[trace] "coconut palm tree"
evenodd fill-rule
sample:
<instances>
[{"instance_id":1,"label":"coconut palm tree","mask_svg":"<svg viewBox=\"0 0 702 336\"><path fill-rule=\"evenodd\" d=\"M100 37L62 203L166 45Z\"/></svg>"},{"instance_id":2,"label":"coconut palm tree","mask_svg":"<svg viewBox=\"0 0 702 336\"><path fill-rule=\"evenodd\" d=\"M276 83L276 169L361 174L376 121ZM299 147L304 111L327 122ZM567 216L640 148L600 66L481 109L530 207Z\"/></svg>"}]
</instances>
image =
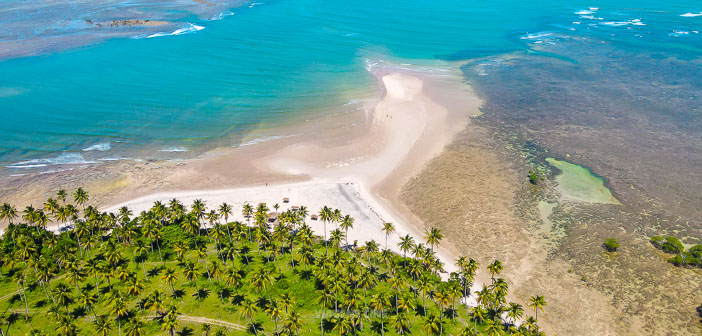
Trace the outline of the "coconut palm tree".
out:
<instances>
[{"instance_id":1,"label":"coconut palm tree","mask_svg":"<svg viewBox=\"0 0 702 336\"><path fill-rule=\"evenodd\" d=\"M520 319L523 315L523 309L521 305L520 304L511 302L509 305L507 309L507 315L511 320L512 324L516 324L516 321Z\"/></svg>"},{"instance_id":2,"label":"coconut palm tree","mask_svg":"<svg viewBox=\"0 0 702 336\"><path fill-rule=\"evenodd\" d=\"M126 324L125 328L125 332L127 336L140 336L145 334L144 326L144 322L143 322L137 318L133 318Z\"/></svg>"},{"instance_id":3,"label":"coconut palm tree","mask_svg":"<svg viewBox=\"0 0 702 336\"><path fill-rule=\"evenodd\" d=\"M385 234L386 238L386 248L384 249L388 250L388 237L393 233L396 231L395 226L391 223L384 223L383 226L382 230Z\"/></svg>"},{"instance_id":4,"label":"coconut palm tree","mask_svg":"<svg viewBox=\"0 0 702 336\"><path fill-rule=\"evenodd\" d=\"M7 203L3 203L3 204L0 208L0 219L7 219L9 224L12 224L14 219L18 217L17 213L17 209L14 206Z\"/></svg>"},{"instance_id":5,"label":"coconut palm tree","mask_svg":"<svg viewBox=\"0 0 702 336\"><path fill-rule=\"evenodd\" d=\"M112 329L112 325L106 315L98 315L92 323L95 329L96 334L99 336L107 336L111 334Z\"/></svg>"},{"instance_id":6,"label":"coconut palm tree","mask_svg":"<svg viewBox=\"0 0 702 336\"><path fill-rule=\"evenodd\" d=\"M78 188L78 189L74 191L73 197L76 204L83 206L83 210L85 208L84 204L89 200L89 196L87 192L81 187Z\"/></svg>"},{"instance_id":7,"label":"coconut palm tree","mask_svg":"<svg viewBox=\"0 0 702 336\"><path fill-rule=\"evenodd\" d=\"M168 267L166 269L162 278L171 288L173 293L175 293L174 284L177 279L177 275L175 269Z\"/></svg>"},{"instance_id":8,"label":"coconut palm tree","mask_svg":"<svg viewBox=\"0 0 702 336\"><path fill-rule=\"evenodd\" d=\"M423 328L428 334L433 335L438 335L443 334L443 326L441 320L437 316L433 314L429 314L423 318Z\"/></svg>"},{"instance_id":9,"label":"coconut palm tree","mask_svg":"<svg viewBox=\"0 0 702 336\"><path fill-rule=\"evenodd\" d=\"M155 312L160 315L164 311L166 307L163 300L163 295L159 290L155 290L146 298L145 305L148 309Z\"/></svg>"},{"instance_id":10,"label":"coconut palm tree","mask_svg":"<svg viewBox=\"0 0 702 336\"><path fill-rule=\"evenodd\" d=\"M161 329L170 332L171 336L175 336L175 333L179 325L177 320L180 313L177 305L172 304L168 306L165 314L159 318L159 324L161 325Z\"/></svg>"},{"instance_id":11,"label":"coconut palm tree","mask_svg":"<svg viewBox=\"0 0 702 336\"><path fill-rule=\"evenodd\" d=\"M354 222L354 218L349 215L345 215L347 216L344 216L340 224L341 230L342 228L345 232L346 244L347 248L349 246L348 241L348 230L353 227Z\"/></svg>"},{"instance_id":12,"label":"coconut palm tree","mask_svg":"<svg viewBox=\"0 0 702 336\"><path fill-rule=\"evenodd\" d=\"M503 268L502 264L499 260L495 260L493 263L488 265L487 268L490 272L491 274L491 278L494 283L495 280L495 275L499 275Z\"/></svg>"},{"instance_id":13,"label":"coconut palm tree","mask_svg":"<svg viewBox=\"0 0 702 336\"><path fill-rule=\"evenodd\" d=\"M319 219L323 222L324 228L323 227L324 232L325 252L325 254L328 253L327 240L327 230L326 226L328 222L332 221L334 219L334 215L332 210L329 207L325 206L320 210L319 215Z\"/></svg>"},{"instance_id":14,"label":"coconut palm tree","mask_svg":"<svg viewBox=\"0 0 702 336\"><path fill-rule=\"evenodd\" d=\"M115 298L109 308L110 314L115 317L118 323L118 332L120 336L121 334L122 320L129 314L129 310L127 308L125 300L121 296Z\"/></svg>"},{"instance_id":15,"label":"coconut palm tree","mask_svg":"<svg viewBox=\"0 0 702 336\"><path fill-rule=\"evenodd\" d=\"M274 322L275 326L275 334L278 334L278 322L281 317L282 317L283 311L283 310L279 301L274 300L267 304L265 311Z\"/></svg>"},{"instance_id":16,"label":"coconut palm tree","mask_svg":"<svg viewBox=\"0 0 702 336\"><path fill-rule=\"evenodd\" d=\"M400 249L403 253L403 257L406 257L406 253L412 249L415 245L414 238L408 234L403 237L400 238L400 243L398 243L398 245Z\"/></svg>"},{"instance_id":17,"label":"coconut palm tree","mask_svg":"<svg viewBox=\"0 0 702 336\"><path fill-rule=\"evenodd\" d=\"M426 234L425 239L427 242L431 247L431 251L433 252L434 251L434 247L439 245L440 241L443 239L443 235L440 229L432 228Z\"/></svg>"},{"instance_id":18,"label":"coconut palm tree","mask_svg":"<svg viewBox=\"0 0 702 336\"><path fill-rule=\"evenodd\" d=\"M533 307L535 314L535 320L538 321L538 310L539 310L543 311L543 307L547 305L546 300L545 302L544 296L536 295L538 296L532 296L529 300L529 307Z\"/></svg>"},{"instance_id":19,"label":"coconut palm tree","mask_svg":"<svg viewBox=\"0 0 702 336\"><path fill-rule=\"evenodd\" d=\"M258 310L258 305L254 301L247 297L241 304L240 308L240 312L241 316L249 319L253 330L255 335L257 335L257 330L256 325L253 318L255 314Z\"/></svg>"},{"instance_id":20,"label":"coconut palm tree","mask_svg":"<svg viewBox=\"0 0 702 336\"><path fill-rule=\"evenodd\" d=\"M296 311L291 311L285 319L284 328L289 335L294 332L296 336L299 336L299 332L303 325L301 319L301 315Z\"/></svg>"},{"instance_id":21,"label":"coconut palm tree","mask_svg":"<svg viewBox=\"0 0 702 336\"><path fill-rule=\"evenodd\" d=\"M403 335L407 333L411 333L411 328L409 319L406 313L404 312L393 316L390 320L391 326L395 329L398 334Z\"/></svg>"}]
</instances>

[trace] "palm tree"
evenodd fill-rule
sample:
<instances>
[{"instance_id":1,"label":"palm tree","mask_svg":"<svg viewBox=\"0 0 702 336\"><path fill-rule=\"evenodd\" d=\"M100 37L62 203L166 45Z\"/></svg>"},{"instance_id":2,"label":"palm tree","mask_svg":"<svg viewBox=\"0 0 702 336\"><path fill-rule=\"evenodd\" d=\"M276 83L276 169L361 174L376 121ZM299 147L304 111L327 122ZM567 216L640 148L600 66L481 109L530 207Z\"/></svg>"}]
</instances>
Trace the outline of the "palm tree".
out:
<instances>
[{"instance_id":1,"label":"palm tree","mask_svg":"<svg viewBox=\"0 0 702 336\"><path fill-rule=\"evenodd\" d=\"M162 311L166 309L163 299L163 295L159 290L155 290L146 298L145 305L146 307L160 315Z\"/></svg>"},{"instance_id":2,"label":"palm tree","mask_svg":"<svg viewBox=\"0 0 702 336\"><path fill-rule=\"evenodd\" d=\"M501 329L501 325L495 321L491 319L487 319L489 320L486 320L485 327L484 331L490 336L496 336L500 335Z\"/></svg>"},{"instance_id":3,"label":"palm tree","mask_svg":"<svg viewBox=\"0 0 702 336\"><path fill-rule=\"evenodd\" d=\"M249 319L253 330L255 335L257 335L256 325L253 318L255 314L258 310L258 306L254 301L247 297L241 304L241 316Z\"/></svg>"},{"instance_id":4,"label":"palm tree","mask_svg":"<svg viewBox=\"0 0 702 336\"><path fill-rule=\"evenodd\" d=\"M399 244L398 242L398 245L401 251L403 251L403 257L407 257L406 256L407 251L411 250L415 245L414 238L408 234L405 236L400 238L401 240Z\"/></svg>"},{"instance_id":5,"label":"palm tree","mask_svg":"<svg viewBox=\"0 0 702 336\"><path fill-rule=\"evenodd\" d=\"M144 323L137 318L133 318L126 324L125 328L126 334L128 336L139 336L144 335L145 331L144 330Z\"/></svg>"},{"instance_id":6,"label":"palm tree","mask_svg":"<svg viewBox=\"0 0 702 336\"><path fill-rule=\"evenodd\" d=\"M127 316L129 312L126 306L125 300L121 297L117 297L112 303L113 304L109 307L111 315L115 316L118 323L118 332L121 336L121 323L123 318Z\"/></svg>"},{"instance_id":7,"label":"palm tree","mask_svg":"<svg viewBox=\"0 0 702 336\"><path fill-rule=\"evenodd\" d=\"M320 295L317 296L317 302L320 306L320 326L321 334L324 335L324 331L323 322L324 314L326 310L336 299L332 294L325 290L326 291L320 291Z\"/></svg>"},{"instance_id":8,"label":"palm tree","mask_svg":"<svg viewBox=\"0 0 702 336\"><path fill-rule=\"evenodd\" d=\"M8 223L11 224L14 219L17 218L17 210L14 206L7 203L3 203L3 204L0 208L0 219L4 219L8 220Z\"/></svg>"},{"instance_id":9,"label":"palm tree","mask_svg":"<svg viewBox=\"0 0 702 336\"><path fill-rule=\"evenodd\" d=\"M444 333L443 332L443 326L441 321L436 315L432 314L431 314L423 318L424 325L424 329L427 333L428 334L435 335Z\"/></svg>"},{"instance_id":10,"label":"palm tree","mask_svg":"<svg viewBox=\"0 0 702 336\"><path fill-rule=\"evenodd\" d=\"M390 296L385 292L380 292L373 296L372 297L370 303L370 307L375 310L380 312L381 316L380 320L381 324L381 334L384 335L384 317L383 315L385 307L389 306L391 304L390 300Z\"/></svg>"},{"instance_id":11,"label":"palm tree","mask_svg":"<svg viewBox=\"0 0 702 336\"><path fill-rule=\"evenodd\" d=\"M386 251L388 248L388 239L389 235L390 235L396 231L395 226L391 223L384 223L383 226L382 230L385 234L386 238Z\"/></svg>"},{"instance_id":12,"label":"palm tree","mask_svg":"<svg viewBox=\"0 0 702 336\"><path fill-rule=\"evenodd\" d=\"M283 313L283 310L280 305L280 302L273 300L266 307L265 311L270 317L274 322L275 326L275 334L278 334L278 321L281 317Z\"/></svg>"},{"instance_id":13,"label":"palm tree","mask_svg":"<svg viewBox=\"0 0 702 336\"><path fill-rule=\"evenodd\" d=\"M93 322L93 326L95 327L95 331L98 336L106 336L110 335L112 328L112 326L109 319L108 319L106 315L99 315L101 316L96 316L95 320Z\"/></svg>"},{"instance_id":14,"label":"palm tree","mask_svg":"<svg viewBox=\"0 0 702 336\"><path fill-rule=\"evenodd\" d=\"M340 224L341 229L345 230L346 244L347 248L349 246L348 241L348 230L353 227L354 222L354 218L349 215L345 215Z\"/></svg>"},{"instance_id":15,"label":"palm tree","mask_svg":"<svg viewBox=\"0 0 702 336\"><path fill-rule=\"evenodd\" d=\"M393 316L390 321L391 326L395 329L397 333L402 335L407 333L411 333L410 323L406 313L404 312Z\"/></svg>"},{"instance_id":16,"label":"palm tree","mask_svg":"<svg viewBox=\"0 0 702 336\"><path fill-rule=\"evenodd\" d=\"M516 321L520 319L523 315L523 309L521 305L520 304L511 302L508 307L507 310L507 316L512 319L512 324L516 324Z\"/></svg>"},{"instance_id":17,"label":"palm tree","mask_svg":"<svg viewBox=\"0 0 702 336\"><path fill-rule=\"evenodd\" d=\"M177 279L177 275L175 269L168 267L165 271L163 276L162 277L163 281L164 279L168 285L172 288L172 292L175 293L174 284Z\"/></svg>"},{"instance_id":18,"label":"palm tree","mask_svg":"<svg viewBox=\"0 0 702 336\"><path fill-rule=\"evenodd\" d=\"M434 246L438 246L443 237L441 230L435 228L431 228L429 232L426 233L426 237L425 238L427 242L431 247L431 251L433 252L434 250Z\"/></svg>"},{"instance_id":19,"label":"palm tree","mask_svg":"<svg viewBox=\"0 0 702 336\"><path fill-rule=\"evenodd\" d=\"M493 263L488 265L487 267L491 274L491 278L494 283L495 280L494 278L496 274L498 276L503 269L502 263L499 260L495 260Z\"/></svg>"},{"instance_id":20,"label":"palm tree","mask_svg":"<svg viewBox=\"0 0 702 336\"><path fill-rule=\"evenodd\" d=\"M74 192L73 196L74 198L74 202L79 205L83 206L83 210L85 208L84 204L89 200L89 196L87 192L81 187L80 187Z\"/></svg>"},{"instance_id":21,"label":"palm tree","mask_svg":"<svg viewBox=\"0 0 702 336\"><path fill-rule=\"evenodd\" d=\"M535 318L537 322L538 320L538 310L539 310L543 311L543 307L547 305L546 300L545 302L544 296L536 295L538 296L532 296L529 301L529 307L533 308L535 312Z\"/></svg>"},{"instance_id":22,"label":"palm tree","mask_svg":"<svg viewBox=\"0 0 702 336\"><path fill-rule=\"evenodd\" d=\"M64 316L58 321L58 325L55 331L57 335L66 336L73 336L78 334L78 328L76 324L74 319L68 316Z\"/></svg>"},{"instance_id":23,"label":"palm tree","mask_svg":"<svg viewBox=\"0 0 702 336\"><path fill-rule=\"evenodd\" d=\"M325 206L320 210L319 215L319 219L323 222L324 228L324 234L325 250L325 254L328 253L327 240L327 227L326 229L327 222L332 221L334 217L333 211L332 211L329 207Z\"/></svg>"},{"instance_id":24,"label":"palm tree","mask_svg":"<svg viewBox=\"0 0 702 336\"><path fill-rule=\"evenodd\" d=\"M288 334L292 334L294 331L296 335L299 336L299 332L303 325L300 314L296 311L291 311L286 318L284 327L288 333Z\"/></svg>"},{"instance_id":25,"label":"palm tree","mask_svg":"<svg viewBox=\"0 0 702 336\"><path fill-rule=\"evenodd\" d=\"M178 327L177 317L180 313L177 306L174 304L169 305L165 314L158 320L161 325L161 329L169 331L171 336L175 336L175 332Z\"/></svg>"}]
</instances>

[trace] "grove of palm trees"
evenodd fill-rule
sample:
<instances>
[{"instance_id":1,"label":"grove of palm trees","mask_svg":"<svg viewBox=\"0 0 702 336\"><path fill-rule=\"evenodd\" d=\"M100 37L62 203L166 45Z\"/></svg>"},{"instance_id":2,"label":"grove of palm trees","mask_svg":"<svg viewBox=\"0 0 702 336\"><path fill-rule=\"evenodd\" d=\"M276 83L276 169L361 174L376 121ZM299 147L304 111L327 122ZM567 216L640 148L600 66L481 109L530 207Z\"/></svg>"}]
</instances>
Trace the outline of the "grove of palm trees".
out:
<instances>
[{"instance_id":1,"label":"grove of palm trees","mask_svg":"<svg viewBox=\"0 0 702 336\"><path fill-rule=\"evenodd\" d=\"M150 210L135 215L125 207L114 213L101 212L88 204L88 193L80 188L71 194L61 191L39 208L28 206L22 210L8 204L0 205L0 219L8 223L1 240L0 277L0 335L246 335L509 335L541 335L536 319L547 303L541 295L532 297L528 309L535 317L528 316L521 304L506 301L508 283L499 277L503 265L498 261L486 266L493 279L479 291L470 293L479 266L475 260L463 256L456 261L457 272L447 274L433 251L443 238L441 231L431 228L422 242L408 235L401 238L400 255L389 250L386 237L396 233L391 223L385 224L385 244L369 241L358 246L347 242L347 233L363 225L341 211L325 207L319 211L319 218L330 232L317 237L305 222L310 219L310 211L304 207L277 210L271 214L265 204L247 205L238 210L227 204L208 205L199 200L187 206L175 199L167 203L156 202ZM235 211L246 218L246 222L228 221ZM478 302L474 308L466 304L470 295ZM46 226L53 221L61 229L49 231Z\"/></svg>"}]
</instances>

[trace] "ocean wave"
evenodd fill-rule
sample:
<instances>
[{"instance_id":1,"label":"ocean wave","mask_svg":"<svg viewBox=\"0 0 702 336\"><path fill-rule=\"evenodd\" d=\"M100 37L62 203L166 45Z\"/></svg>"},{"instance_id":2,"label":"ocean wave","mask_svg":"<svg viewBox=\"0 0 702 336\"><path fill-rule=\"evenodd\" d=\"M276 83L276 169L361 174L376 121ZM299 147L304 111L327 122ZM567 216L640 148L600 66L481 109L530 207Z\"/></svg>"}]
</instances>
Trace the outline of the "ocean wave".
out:
<instances>
[{"instance_id":1,"label":"ocean wave","mask_svg":"<svg viewBox=\"0 0 702 336\"><path fill-rule=\"evenodd\" d=\"M116 161L125 160L129 160L129 158L117 157L107 157L105 158L100 158L96 160L101 161Z\"/></svg>"},{"instance_id":2,"label":"ocean wave","mask_svg":"<svg viewBox=\"0 0 702 336\"><path fill-rule=\"evenodd\" d=\"M36 168L45 167L51 165L69 165L84 164L88 164L97 163L94 161L88 161L81 155L77 153L65 153L53 158L36 159L25 161L19 162L6 166L8 168L20 169L21 168Z\"/></svg>"},{"instance_id":3,"label":"ocean wave","mask_svg":"<svg viewBox=\"0 0 702 336\"><path fill-rule=\"evenodd\" d=\"M686 36L692 34L697 34L700 32L698 31L674 31L668 35L672 37L677 37Z\"/></svg>"},{"instance_id":4,"label":"ocean wave","mask_svg":"<svg viewBox=\"0 0 702 336\"><path fill-rule=\"evenodd\" d=\"M269 141L287 138L295 136L296 135L287 135L285 136L270 136L257 138L247 141L243 142L239 144L239 147L252 145L264 142Z\"/></svg>"},{"instance_id":5,"label":"ocean wave","mask_svg":"<svg viewBox=\"0 0 702 336\"><path fill-rule=\"evenodd\" d=\"M214 21L222 20L225 17L234 15L236 13L229 11L225 11L227 12L223 12L216 15L209 20Z\"/></svg>"},{"instance_id":6,"label":"ocean wave","mask_svg":"<svg viewBox=\"0 0 702 336\"><path fill-rule=\"evenodd\" d=\"M687 12L689 13L682 14L679 16L684 17L695 17L702 16L702 12L697 13Z\"/></svg>"},{"instance_id":7,"label":"ocean wave","mask_svg":"<svg viewBox=\"0 0 702 336\"><path fill-rule=\"evenodd\" d=\"M169 148L158 150L160 152L188 152L188 150L186 148L182 147L169 147Z\"/></svg>"},{"instance_id":8,"label":"ocean wave","mask_svg":"<svg viewBox=\"0 0 702 336\"><path fill-rule=\"evenodd\" d=\"M107 143L103 143L95 144L86 148L82 149L82 151L106 151L110 150L111 146L109 142Z\"/></svg>"},{"instance_id":9,"label":"ocean wave","mask_svg":"<svg viewBox=\"0 0 702 336\"><path fill-rule=\"evenodd\" d=\"M637 26L643 26L647 25L640 20L642 19L629 19L631 20L623 21L613 21L601 22L600 25L613 26L626 26L630 25Z\"/></svg>"},{"instance_id":10,"label":"ocean wave","mask_svg":"<svg viewBox=\"0 0 702 336\"><path fill-rule=\"evenodd\" d=\"M150 38L166 36L180 35L194 32L199 31L204 29L206 27L196 25L188 22L188 26L184 28L180 28L172 32L160 32L149 35L147 38Z\"/></svg>"},{"instance_id":11,"label":"ocean wave","mask_svg":"<svg viewBox=\"0 0 702 336\"><path fill-rule=\"evenodd\" d=\"M530 40L535 39L539 39L545 37L551 36L554 34L551 32L540 32L538 33L528 34L520 37L520 39L526 39Z\"/></svg>"}]
</instances>

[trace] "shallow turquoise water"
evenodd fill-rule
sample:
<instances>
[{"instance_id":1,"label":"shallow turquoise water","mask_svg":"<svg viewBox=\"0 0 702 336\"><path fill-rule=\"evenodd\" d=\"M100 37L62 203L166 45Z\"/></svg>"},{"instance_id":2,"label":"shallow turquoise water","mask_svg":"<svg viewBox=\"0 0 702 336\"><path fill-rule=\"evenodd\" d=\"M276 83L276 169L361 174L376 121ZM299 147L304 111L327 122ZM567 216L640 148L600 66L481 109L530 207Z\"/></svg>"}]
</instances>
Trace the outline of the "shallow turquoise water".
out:
<instances>
[{"instance_id":1,"label":"shallow turquoise water","mask_svg":"<svg viewBox=\"0 0 702 336\"><path fill-rule=\"evenodd\" d=\"M150 4L156 17L175 18L173 26L161 27L163 36L148 38L155 32L136 30L131 37L105 39L63 28L71 43L38 52L36 56L8 57L0 61L0 162L6 172L15 173L67 164L90 163L122 157L141 158L180 158L206 147L237 145L246 133L262 124L273 125L324 113L330 109L356 109L356 99L374 94L375 80L366 68L382 60L420 64L433 60L458 61L484 57L488 66L491 58L514 52L542 52L539 47L568 39L597 39L626 51L657 52L694 59L701 54L702 4L698 1L678 1L675 5L658 1L477 1L377 1L265 0L226 10L220 20L211 20L209 15L183 14L181 10ZM29 33L0 35L0 46L21 42ZM72 7L70 16L78 23L82 17L80 5ZM42 31L40 18L32 17L36 31ZM1 0L0 13L10 5L9 1ZM43 1L28 2L39 6ZM6 14L0 20L10 20Z\"/></svg>"}]
</instances>

